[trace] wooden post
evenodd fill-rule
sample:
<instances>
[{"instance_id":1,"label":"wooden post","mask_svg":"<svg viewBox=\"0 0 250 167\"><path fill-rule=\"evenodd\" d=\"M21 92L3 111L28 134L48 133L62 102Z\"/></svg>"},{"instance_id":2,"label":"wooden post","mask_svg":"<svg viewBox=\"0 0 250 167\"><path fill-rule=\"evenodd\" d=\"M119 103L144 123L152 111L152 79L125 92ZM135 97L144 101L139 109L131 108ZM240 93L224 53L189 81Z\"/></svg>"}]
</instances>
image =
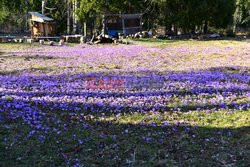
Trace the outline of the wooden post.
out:
<instances>
[{"instance_id":1,"label":"wooden post","mask_svg":"<svg viewBox=\"0 0 250 167\"><path fill-rule=\"evenodd\" d=\"M33 31L34 27L33 23L34 22L30 21L31 27L31 38L35 37L34 36L34 29Z\"/></svg>"},{"instance_id":2,"label":"wooden post","mask_svg":"<svg viewBox=\"0 0 250 167\"><path fill-rule=\"evenodd\" d=\"M45 23L42 23L42 26L43 32L42 36L46 36L46 33L45 30L46 32L45 27Z\"/></svg>"}]
</instances>

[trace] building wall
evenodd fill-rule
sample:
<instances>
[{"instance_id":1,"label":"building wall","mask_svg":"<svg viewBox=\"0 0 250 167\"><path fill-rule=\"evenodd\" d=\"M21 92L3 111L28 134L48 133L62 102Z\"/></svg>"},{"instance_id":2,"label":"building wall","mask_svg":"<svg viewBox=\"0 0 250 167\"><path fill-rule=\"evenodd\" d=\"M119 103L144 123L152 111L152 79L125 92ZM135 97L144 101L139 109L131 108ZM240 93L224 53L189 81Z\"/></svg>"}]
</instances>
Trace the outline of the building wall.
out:
<instances>
[{"instance_id":1,"label":"building wall","mask_svg":"<svg viewBox=\"0 0 250 167\"><path fill-rule=\"evenodd\" d=\"M32 26L32 35L33 37L42 36L54 36L54 25L51 23L39 23L37 24Z\"/></svg>"}]
</instances>

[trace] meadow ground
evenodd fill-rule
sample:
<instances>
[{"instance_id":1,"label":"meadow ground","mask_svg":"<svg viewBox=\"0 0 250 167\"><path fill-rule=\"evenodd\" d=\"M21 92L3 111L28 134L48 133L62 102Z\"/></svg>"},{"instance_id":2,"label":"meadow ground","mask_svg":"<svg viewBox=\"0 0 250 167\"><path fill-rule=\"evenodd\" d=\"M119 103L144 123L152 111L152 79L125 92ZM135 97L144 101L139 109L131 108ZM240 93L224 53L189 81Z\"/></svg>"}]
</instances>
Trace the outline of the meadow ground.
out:
<instances>
[{"instance_id":1,"label":"meadow ground","mask_svg":"<svg viewBox=\"0 0 250 167\"><path fill-rule=\"evenodd\" d=\"M0 166L147 166L250 166L250 41L223 40L219 41L191 41L139 40L130 45L83 45L61 46L41 46L37 44L0 44Z\"/></svg>"}]
</instances>

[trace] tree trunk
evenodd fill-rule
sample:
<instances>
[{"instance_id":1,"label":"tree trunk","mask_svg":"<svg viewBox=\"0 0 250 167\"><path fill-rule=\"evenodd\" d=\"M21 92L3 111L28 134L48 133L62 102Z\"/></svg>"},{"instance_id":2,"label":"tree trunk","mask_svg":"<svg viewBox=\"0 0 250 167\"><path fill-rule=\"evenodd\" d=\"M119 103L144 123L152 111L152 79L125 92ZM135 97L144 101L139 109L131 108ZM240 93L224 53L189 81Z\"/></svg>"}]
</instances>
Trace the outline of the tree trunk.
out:
<instances>
[{"instance_id":1,"label":"tree trunk","mask_svg":"<svg viewBox=\"0 0 250 167\"><path fill-rule=\"evenodd\" d=\"M71 7L70 0L68 0L67 3L67 34L71 34Z\"/></svg>"},{"instance_id":2,"label":"tree trunk","mask_svg":"<svg viewBox=\"0 0 250 167\"><path fill-rule=\"evenodd\" d=\"M88 23L84 22L84 36L87 37L87 24Z\"/></svg>"},{"instance_id":3,"label":"tree trunk","mask_svg":"<svg viewBox=\"0 0 250 167\"><path fill-rule=\"evenodd\" d=\"M45 14L46 8L47 0L42 0L42 14Z\"/></svg>"},{"instance_id":4,"label":"tree trunk","mask_svg":"<svg viewBox=\"0 0 250 167\"><path fill-rule=\"evenodd\" d=\"M28 9L26 10L25 21L25 31L28 31L29 29L29 22L28 15L29 17ZM28 0L25 0L25 5L27 5L28 7L29 3L28 5Z\"/></svg>"},{"instance_id":5,"label":"tree trunk","mask_svg":"<svg viewBox=\"0 0 250 167\"><path fill-rule=\"evenodd\" d=\"M78 23L76 14L77 6L77 0L74 0L73 3L73 33L76 34L77 32L77 25Z\"/></svg>"},{"instance_id":6,"label":"tree trunk","mask_svg":"<svg viewBox=\"0 0 250 167\"><path fill-rule=\"evenodd\" d=\"M192 26L192 30L191 33L194 34L196 33L196 26L194 26L196 25Z\"/></svg>"},{"instance_id":7,"label":"tree trunk","mask_svg":"<svg viewBox=\"0 0 250 167\"><path fill-rule=\"evenodd\" d=\"M174 25L174 34L177 35L178 35L178 30L177 25Z\"/></svg>"},{"instance_id":8,"label":"tree trunk","mask_svg":"<svg viewBox=\"0 0 250 167\"><path fill-rule=\"evenodd\" d=\"M203 29L203 33L206 34L207 34L208 30L208 21L206 19L204 25Z\"/></svg>"},{"instance_id":9,"label":"tree trunk","mask_svg":"<svg viewBox=\"0 0 250 167\"><path fill-rule=\"evenodd\" d=\"M171 35L172 33L172 25L168 23L165 23L165 35Z\"/></svg>"}]
</instances>

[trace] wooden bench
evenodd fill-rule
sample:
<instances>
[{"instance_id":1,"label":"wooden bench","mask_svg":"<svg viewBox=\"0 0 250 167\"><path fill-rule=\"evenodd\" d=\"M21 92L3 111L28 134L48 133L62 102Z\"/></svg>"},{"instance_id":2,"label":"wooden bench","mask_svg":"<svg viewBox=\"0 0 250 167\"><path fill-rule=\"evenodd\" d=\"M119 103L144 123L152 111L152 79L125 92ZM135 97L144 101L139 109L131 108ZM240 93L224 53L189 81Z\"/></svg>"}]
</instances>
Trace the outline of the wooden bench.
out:
<instances>
[{"instance_id":1,"label":"wooden bench","mask_svg":"<svg viewBox=\"0 0 250 167\"><path fill-rule=\"evenodd\" d=\"M4 42L4 43L8 42L12 42L14 38L15 39L17 37L13 36L0 36L0 42Z\"/></svg>"},{"instance_id":2,"label":"wooden bench","mask_svg":"<svg viewBox=\"0 0 250 167\"><path fill-rule=\"evenodd\" d=\"M36 37L35 39L39 41L42 40L50 41L54 41L59 42L60 41L60 37Z\"/></svg>"}]
</instances>

